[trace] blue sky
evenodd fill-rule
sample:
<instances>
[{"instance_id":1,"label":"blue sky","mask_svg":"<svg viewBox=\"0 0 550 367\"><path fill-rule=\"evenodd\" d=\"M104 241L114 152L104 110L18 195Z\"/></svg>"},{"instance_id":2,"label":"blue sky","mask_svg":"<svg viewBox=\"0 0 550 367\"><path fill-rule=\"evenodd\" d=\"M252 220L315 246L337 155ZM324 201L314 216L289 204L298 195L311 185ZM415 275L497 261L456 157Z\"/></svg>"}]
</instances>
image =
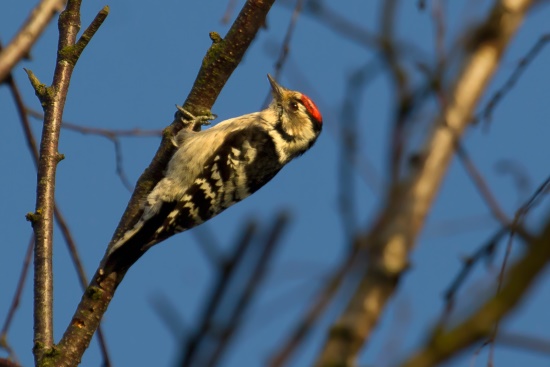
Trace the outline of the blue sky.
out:
<instances>
[{"instance_id":1,"label":"blue sky","mask_svg":"<svg viewBox=\"0 0 550 367\"><path fill-rule=\"evenodd\" d=\"M290 46L290 57L278 82L312 97L323 114L325 130L311 151L289 165L265 187L245 201L233 207L195 231L209 232L227 252L245 222L253 216L266 228L280 209L291 210L293 222L284 237L262 291L224 362L224 366L262 366L348 247L339 212L339 128L343 125L342 108L349 76L376 57L373 51L336 33L311 16L301 15ZM185 101L210 42L209 31L225 34L229 26L220 23L227 1L165 2L123 1L104 3L83 2L83 23L85 27L103 5L110 5L111 13L80 59L73 76L65 110L65 119L78 125L116 129L161 129L173 120L174 105ZM441 312L443 292L460 269L460 259L476 249L499 227L458 161L454 160L412 256L412 265L361 359L362 365L386 366L405 356L419 344ZM106 314L104 328L114 365L172 365L181 348L154 309L152 300L162 296L175 304L186 326L193 327L213 278L211 265L192 232L173 237L147 253L127 274ZM491 125L469 127L463 143L510 218L521 202L548 176L550 74L547 67L550 51L545 48L494 112ZM104 138L62 130L59 150L67 157L58 167L57 200L69 223L89 275L95 270L131 194L116 175L113 144ZM0 260L0 315L3 320L13 293L32 228L23 216L34 209L36 176L9 91L5 86L0 88L1 133L0 158L2 208L0 218L3 237ZM379 185L373 189L356 170L353 175L357 216L355 230L367 228L380 204L387 170L389 129L394 101L387 74L378 74L358 96L359 109L357 142L362 159L372 164ZM275 4L268 17L267 29L262 30L212 108L220 120L259 110L270 88L265 74L271 73L291 16L290 8ZM60 232L55 230L55 338L59 340L82 294ZM29 68L45 83L51 83L57 42L57 25L53 22L32 50L32 60L20 63L13 72L29 108L41 108L22 68ZM550 319L547 315L550 291L545 274L522 306L504 325L504 330L549 338ZM422 50L424 63L434 66L434 31L429 11L420 12L413 0L401 2L396 35ZM540 6L531 13L509 49L486 97L503 84L519 60L548 29L549 8ZM32 365L32 290L30 276L8 339L24 365ZM446 2L447 50L463 29L481 18L490 1ZM481 264L461 291L457 317L471 311L495 285L494 278L500 262L496 260L489 269ZM124 167L132 184L149 163L160 142L158 138L122 138ZM338 13L367 30L375 31L379 26L379 1L346 0L338 3ZM18 2L0 14L0 38L5 46L23 21L35 2ZM499 346L495 359L497 366L546 366L550 357ZM320 347L325 329L343 304L337 302L293 362L295 366L309 365ZM529 190L518 190L511 175L499 171L504 159L518 165L529 179ZM543 204L528 218L529 229L537 230L546 217L547 207ZM83 358L82 366L98 366L101 360L95 340ZM436 110L428 107L418 112L417 121L420 132L430 121ZM447 365L469 365L476 357L471 350ZM486 353L479 354L475 366L486 364ZM35 121L34 132L39 136L41 122Z\"/></svg>"}]
</instances>

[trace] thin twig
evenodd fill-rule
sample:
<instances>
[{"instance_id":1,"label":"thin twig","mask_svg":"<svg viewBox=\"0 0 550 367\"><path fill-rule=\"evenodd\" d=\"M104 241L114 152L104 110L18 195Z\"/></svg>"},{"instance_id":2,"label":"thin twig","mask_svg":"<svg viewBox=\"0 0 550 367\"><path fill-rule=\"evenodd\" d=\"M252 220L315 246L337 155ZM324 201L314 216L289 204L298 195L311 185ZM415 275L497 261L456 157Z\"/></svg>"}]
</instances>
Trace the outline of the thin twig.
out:
<instances>
[{"instance_id":1,"label":"thin twig","mask_svg":"<svg viewBox=\"0 0 550 367\"><path fill-rule=\"evenodd\" d=\"M288 363L289 360L314 327L318 319L320 318L348 274L350 273L357 258L358 248L354 247L325 283L325 285L311 302L308 309L303 318L299 322L295 323L295 327L289 334L289 336L283 344L274 354L269 365L271 367L281 367Z\"/></svg>"},{"instance_id":2,"label":"thin twig","mask_svg":"<svg viewBox=\"0 0 550 367\"><path fill-rule=\"evenodd\" d=\"M530 176L522 162L515 161L511 159L501 159L496 162L495 166L496 172L502 175L506 175L510 176L520 198L527 196L532 190L532 181Z\"/></svg>"},{"instance_id":3,"label":"thin twig","mask_svg":"<svg viewBox=\"0 0 550 367\"><path fill-rule=\"evenodd\" d=\"M493 95L486 105L476 117L476 121L485 120L487 124L491 121L494 110L507 94L512 90L519 80L522 75L527 69L530 64L535 60L539 53L546 45L550 40L550 34L544 34L539 39L526 54L526 55L519 60L518 64L512 73L503 85Z\"/></svg>"},{"instance_id":4,"label":"thin twig","mask_svg":"<svg viewBox=\"0 0 550 367\"><path fill-rule=\"evenodd\" d=\"M504 278L508 263L509 262L512 250L514 235L513 230L509 235L507 243L503 260L500 269L498 276L497 284L497 288L495 294L498 295L501 291L504 284ZM500 326L500 320L495 322L492 332L489 336L488 340L484 343L482 347L489 345L488 365L493 365L494 361L495 347L496 349L495 341L499 332Z\"/></svg>"},{"instance_id":5,"label":"thin twig","mask_svg":"<svg viewBox=\"0 0 550 367\"><path fill-rule=\"evenodd\" d=\"M459 159L468 173L475 186L494 216L501 224L501 225L506 227L510 225L511 221L499 204L485 180L477 168L462 144L457 139L456 146L456 152Z\"/></svg>"},{"instance_id":6,"label":"thin twig","mask_svg":"<svg viewBox=\"0 0 550 367\"><path fill-rule=\"evenodd\" d=\"M544 194L547 194L550 186L550 175L543 182L521 206L516 211L514 222L509 225L504 225L496 231L485 244L481 246L471 255L464 259L462 268L443 295L446 302L445 310L440 325L444 325L453 309L455 296L459 289L464 283L467 277L471 272L474 265L484 259L491 259L494 255L499 241L508 233L510 233L510 240L514 233L518 230L523 219L534 206L539 203ZM503 265L499 274L499 288L504 280L503 273L505 269ZM522 230L520 230L522 234L522 238L526 241L531 241ZM507 258L510 248L510 241L506 250Z\"/></svg>"},{"instance_id":7,"label":"thin twig","mask_svg":"<svg viewBox=\"0 0 550 367\"><path fill-rule=\"evenodd\" d=\"M462 268L446 291L444 292L445 308L439 325L445 325L449 319L454 307L456 294L460 288L464 283L471 272L475 264L484 259L491 260L495 253L498 243L509 231L507 227L502 227L493 234L488 241L478 249L471 255L462 260Z\"/></svg>"},{"instance_id":8,"label":"thin twig","mask_svg":"<svg viewBox=\"0 0 550 367\"><path fill-rule=\"evenodd\" d=\"M239 270L245 272L245 275L238 276L233 282L241 282L244 278L244 284L240 287L236 287L241 290L232 295L233 300L233 306L229 311L228 321L220 334L221 336L218 343L214 347L206 365L208 367L215 367L230 343L234 334L242 324L242 320L252 301L269 268L270 263L274 258L272 255L280 242L281 237L289 222L289 216L284 213L280 213L275 219L273 224L264 238L256 242L256 246L249 247L252 253L245 254L244 258L248 258L248 263L245 269Z\"/></svg>"},{"instance_id":9,"label":"thin twig","mask_svg":"<svg viewBox=\"0 0 550 367\"><path fill-rule=\"evenodd\" d=\"M0 54L0 83L6 78L16 64L22 59L28 56L32 47L44 31L56 13L62 10L67 0L42 0L37 5L30 13L23 26Z\"/></svg>"},{"instance_id":10,"label":"thin twig","mask_svg":"<svg viewBox=\"0 0 550 367\"><path fill-rule=\"evenodd\" d=\"M28 146L34 163L36 168L38 167L39 153L34 134L32 131L30 122L27 115L28 110L25 108L25 104L18 87L11 73L8 76L7 82L11 90L20 119L25 137L25 140ZM84 267L79 255L79 252L67 222L59 207L56 201L54 207L54 216L64 238L77 273L82 290L86 289L87 281ZM100 326L98 329L98 340L105 367L111 366L111 363L104 334Z\"/></svg>"},{"instance_id":11,"label":"thin twig","mask_svg":"<svg viewBox=\"0 0 550 367\"><path fill-rule=\"evenodd\" d=\"M72 262L75 267L82 290L86 289L88 282L82 261L80 258L79 252L75 241L69 228L65 218L58 206L56 205L54 209L54 213L57 223L67 245ZM103 367L110 367L112 364L105 336L102 328L100 324L97 331L97 337L103 360Z\"/></svg>"},{"instance_id":12,"label":"thin twig","mask_svg":"<svg viewBox=\"0 0 550 367\"><path fill-rule=\"evenodd\" d=\"M53 346L53 271L52 267L53 249L53 226L55 199L55 181L57 164L63 158L58 151L59 136L62 122L62 117L70 79L76 63L83 50L104 20L108 13L108 7L102 10L77 42L77 35L80 28L80 0L69 0L65 9L60 15L59 22L59 38L57 59L52 86L48 87L40 83L38 79L30 70L26 71L37 95L45 109L45 115L40 150L37 179L37 192L35 213L29 214L28 218L32 223L35 235L34 266L34 346L33 350L36 364L41 364L45 358L52 358L51 353Z\"/></svg>"},{"instance_id":13,"label":"thin twig","mask_svg":"<svg viewBox=\"0 0 550 367\"><path fill-rule=\"evenodd\" d=\"M110 139L114 137L162 137L162 130L158 129L141 129L137 128L129 129L110 129L79 125L63 120L62 128L80 133L84 135L98 135ZM26 107L25 110L30 116L42 121L44 117L43 113L30 108Z\"/></svg>"},{"instance_id":14,"label":"thin twig","mask_svg":"<svg viewBox=\"0 0 550 367\"><path fill-rule=\"evenodd\" d=\"M390 182L397 182L399 175L403 155L405 148L405 126L409 116L413 108L413 100L410 88L409 77L402 63L402 59L398 57L398 49L395 44L394 37L398 2L395 0L387 0L382 7L381 16L380 32L384 40L381 55L385 64L386 64L397 95L395 99L396 103L393 109L394 113L392 124L392 132L390 144Z\"/></svg>"},{"instance_id":15,"label":"thin twig","mask_svg":"<svg viewBox=\"0 0 550 367\"><path fill-rule=\"evenodd\" d=\"M394 36L397 21L399 0L388 0L383 3L382 9L380 31L382 35L380 50L381 63L388 71L396 96L394 105L392 109L392 128L389 147L390 167L390 182L396 185L401 177L401 170L409 163L415 163L423 158L412 155L407 162L404 158L406 153L408 133L416 111L420 110L434 91L441 101L442 111L445 106L444 99L440 90L441 78L439 70L443 68L443 63L432 73L427 67L419 68L426 76L426 81L418 87L413 88L411 78L400 54L401 50Z\"/></svg>"},{"instance_id":16,"label":"thin twig","mask_svg":"<svg viewBox=\"0 0 550 367\"><path fill-rule=\"evenodd\" d=\"M356 43L361 46L377 52L383 51L384 45L384 39L375 33L363 27L363 25L352 21L339 13L337 9L328 7L323 0L310 0L305 3L303 14L311 17L323 26L340 35L345 39ZM427 59L427 55L419 48L412 44L399 40L395 40L396 50L398 50L400 58L410 57L414 60L422 60ZM293 2L290 0L281 0L277 3L290 8Z\"/></svg>"},{"instance_id":17,"label":"thin twig","mask_svg":"<svg viewBox=\"0 0 550 367\"><path fill-rule=\"evenodd\" d=\"M545 180L535 191L531 196L526 202L526 203L519 208L516 212L514 221L521 219L527 215L529 211L535 207L539 203L543 196L549 192L550 188L550 176L545 179Z\"/></svg>"},{"instance_id":18,"label":"thin twig","mask_svg":"<svg viewBox=\"0 0 550 367\"><path fill-rule=\"evenodd\" d=\"M548 217L543 233L526 247L526 252L510 269L500 292L486 302L462 322L449 330L436 328L423 346L400 366L405 367L426 367L439 365L492 333L494 325L511 312L521 301L539 275L543 272L550 262L550 248L548 244L550 237L550 222Z\"/></svg>"},{"instance_id":19,"label":"thin twig","mask_svg":"<svg viewBox=\"0 0 550 367\"><path fill-rule=\"evenodd\" d=\"M184 366L195 366L200 343L204 340L212 327L217 327L216 323L211 319L215 317L217 308L221 306L224 295L228 290L235 271L239 268L239 263L245 259L244 255L249 247L253 242L253 237L256 230L256 224L250 221L243 229L235 246L235 249L231 257L218 268L218 273L217 281L203 310L200 323L197 331L186 343L179 365Z\"/></svg>"},{"instance_id":20,"label":"thin twig","mask_svg":"<svg viewBox=\"0 0 550 367\"><path fill-rule=\"evenodd\" d=\"M166 328L171 332L174 340L180 340L184 332L186 326L180 313L181 307L170 300L170 298L165 294L160 292L151 297L150 301L157 314L164 323Z\"/></svg>"},{"instance_id":21,"label":"thin twig","mask_svg":"<svg viewBox=\"0 0 550 367\"><path fill-rule=\"evenodd\" d=\"M282 69L288 57L290 49L290 45L299 16L302 10L304 0L297 0L288 27L280 49L279 57L277 59L274 66L274 78L279 81ZM271 92L269 92L263 104L264 107L268 105L271 98Z\"/></svg>"},{"instance_id":22,"label":"thin twig","mask_svg":"<svg viewBox=\"0 0 550 367\"><path fill-rule=\"evenodd\" d=\"M210 261L210 265L217 269L221 266L227 261L224 254L222 253L220 245L218 241L215 236L214 231L208 227L208 223L204 223L199 227L195 228L190 234L194 237L198 243L200 248L203 252L206 258Z\"/></svg>"},{"instance_id":23,"label":"thin twig","mask_svg":"<svg viewBox=\"0 0 550 367\"><path fill-rule=\"evenodd\" d=\"M437 56L437 62L438 68L442 68L445 63L446 56L445 53L445 42L446 26L444 7L444 2L441 0L432 0L432 10L431 14L434 22L435 27L435 48Z\"/></svg>"},{"instance_id":24,"label":"thin twig","mask_svg":"<svg viewBox=\"0 0 550 367\"><path fill-rule=\"evenodd\" d=\"M134 187L128 178L124 169L122 150L119 137L162 137L162 130L156 130L128 129L124 130L116 129L108 129L83 126L71 123L64 120L62 124L63 129L71 130L86 135L97 135L107 139L113 143L115 152L116 172L125 188L132 192ZM43 119L43 114L30 108L26 108L27 113L33 117L40 119Z\"/></svg>"},{"instance_id":25,"label":"thin twig","mask_svg":"<svg viewBox=\"0 0 550 367\"><path fill-rule=\"evenodd\" d=\"M134 188L127 176L124 169L123 162L122 150L119 138L114 137L110 139L114 145L115 152L116 172L120 179L123 184L130 193Z\"/></svg>"},{"instance_id":26,"label":"thin twig","mask_svg":"<svg viewBox=\"0 0 550 367\"><path fill-rule=\"evenodd\" d=\"M444 237L448 238L455 235L463 234L470 232L492 228L494 225L494 220L493 216L487 213L482 213L484 214L470 215L434 221L435 222L429 224L423 234L423 238L439 238Z\"/></svg>"},{"instance_id":27,"label":"thin twig","mask_svg":"<svg viewBox=\"0 0 550 367\"><path fill-rule=\"evenodd\" d=\"M303 13L317 20L324 26L341 35L344 38L356 42L364 47L377 49L379 45L379 39L376 34L367 30L360 25L351 21L340 14L334 9L327 7L322 0L310 0L306 2ZM287 7L292 7L294 3L290 0L285 0L278 3Z\"/></svg>"},{"instance_id":28,"label":"thin twig","mask_svg":"<svg viewBox=\"0 0 550 367\"><path fill-rule=\"evenodd\" d=\"M349 75L346 90L340 114L341 123L339 124L340 130L340 158L338 179L339 189L339 202L340 216L345 236L345 242L351 244L357 225L357 213L355 193L354 178L352 174L351 166L357 161L358 151L357 147L359 146L357 132L359 129L359 116L362 97L371 79L375 74L372 71L378 63L370 62Z\"/></svg>"},{"instance_id":29,"label":"thin twig","mask_svg":"<svg viewBox=\"0 0 550 367\"><path fill-rule=\"evenodd\" d=\"M35 237L31 236L24 259L17 286L10 307L0 334L0 340L4 341L7 340L7 335L12 321L19 306L20 301L26 279L30 265L32 254L34 242L34 238ZM10 358L13 358L19 364L13 350L10 350Z\"/></svg>"},{"instance_id":30,"label":"thin twig","mask_svg":"<svg viewBox=\"0 0 550 367\"><path fill-rule=\"evenodd\" d=\"M519 348L531 352L535 352L540 353L546 356L550 356L550 340L546 340L542 338L527 335L523 335L509 332L501 332L496 339L496 343L505 345L509 347Z\"/></svg>"},{"instance_id":31,"label":"thin twig","mask_svg":"<svg viewBox=\"0 0 550 367\"><path fill-rule=\"evenodd\" d=\"M543 193L547 193L545 189L550 179L550 176L536 191L526 204L518 209L514 218L512 230L510 233L500 271L498 277L498 282L496 294L500 292L504 282L505 272L511 255L515 230L514 230L523 220L536 201L536 198L541 197ZM495 344L494 342L497 337L499 330L499 324L498 320L495 324L492 334L486 344L490 344L489 362L491 365L494 358L495 348Z\"/></svg>"}]
</instances>

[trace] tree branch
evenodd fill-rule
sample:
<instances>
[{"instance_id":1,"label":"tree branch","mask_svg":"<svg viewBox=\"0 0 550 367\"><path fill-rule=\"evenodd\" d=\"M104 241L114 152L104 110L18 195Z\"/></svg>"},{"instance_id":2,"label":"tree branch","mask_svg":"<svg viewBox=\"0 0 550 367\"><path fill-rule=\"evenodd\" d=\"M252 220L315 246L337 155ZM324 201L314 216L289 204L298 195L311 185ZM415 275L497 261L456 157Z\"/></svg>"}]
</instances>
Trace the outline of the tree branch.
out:
<instances>
[{"instance_id":1,"label":"tree branch","mask_svg":"<svg viewBox=\"0 0 550 367\"><path fill-rule=\"evenodd\" d=\"M475 108L497 67L508 43L517 30L532 2L528 0L501 0L496 2L488 17L474 33L468 44L462 67L448 93L443 111L433 122L433 130L424 145L424 149L403 182L395 182L387 192L387 202L380 214L379 218L367 235L362 236L361 245L368 248L367 267L355 293L334 325L315 366L351 366L363 345L369 337L390 298L396 290L399 279L408 266L408 258L441 183L454 151L456 142L470 122Z\"/></svg>"},{"instance_id":2,"label":"tree branch","mask_svg":"<svg viewBox=\"0 0 550 367\"><path fill-rule=\"evenodd\" d=\"M195 115L200 115L209 111L226 82L241 60L258 31L265 23L265 18L275 0L248 0L224 39L212 33L213 44L207 52L192 89L184 105L185 109ZM71 322L58 345L58 355L55 362L56 366L73 366L79 362L89 343L118 286L126 272L137 258L130 263L116 264L107 271L100 265L83 295ZM127 230L133 226L140 216L140 205L143 199L160 179L174 149L170 139L184 127L178 119L174 119L171 125L165 129L161 144L150 165L140 177L133 194L118 226L111 243ZM200 126L190 127L197 131Z\"/></svg>"},{"instance_id":3,"label":"tree branch","mask_svg":"<svg viewBox=\"0 0 550 367\"><path fill-rule=\"evenodd\" d=\"M208 114L223 87L240 62L258 31L265 23L266 16L275 0L248 0L245 4L226 36L222 39L216 32L209 33L213 43L204 57L203 62L193 86L183 106L188 111L197 116ZM177 117L165 130L160 146L150 164L138 180L132 196L111 241L111 244L134 225L141 215L141 203L160 179L175 148L171 140L184 126ZM119 270L122 275L132 264L123 264ZM189 127L198 132L200 126Z\"/></svg>"},{"instance_id":4,"label":"tree branch","mask_svg":"<svg viewBox=\"0 0 550 367\"><path fill-rule=\"evenodd\" d=\"M449 330L435 329L425 345L409 359L403 363L402 367L426 367L438 365L463 350L493 333L494 325L498 322L519 304L524 294L528 291L535 280L547 266L550 261L550 248L548 244L550 240L550 222L547 217L546 227L540 237L526 247L526 254L512 266L506 275L506 280L499 293L486 302L475 312L463 322Z\"/></svg>"},{"instance_id":5,"label":"tree branch","mask_svg":"<svg viewBox=\"0 0 550 367\"><path fill-rule=\"evenodd\" d=\"M60 14L59 23L60 34L59 38L57 59L52 86L48 87L40 83L38 79L31 71L26 71L44 110L45 116L40 148L40 157L38 162L36 207L35 212L26 216L32 223L35 235L34 268L34 343L33 351L36 363L40 363L51 354L55 355L53 348L53 272L52 263L53 225L55 201L55 183L57 163L64 158L58 151L58 145L64 107L71 76L77 61L84 48L95 31L105 18L109 10L105 7L94 21L95 29L88 33L88 38L75 46L76 37L80 27L80 0L69 0L66 9Z\"/></svg>"},{"instance_id":6,"label":"tree branch","mask_svg":"<svg viewBox=\"0 0 550 367\"><path fill-rule=\"evenodd\" d=\"M17 110L19 114L25 137L31 156L36 168L38 167L39 157L38 147L27 115L28 111L26 108L18 87L11 73L9 73L7 79L7 83L12 93ZM62 213L57 202L54 202L54 216L60 230L64 238L75 267L82 289L85 290L88 283L82 262L79 255L77 247L65 217ZM98 340L102 353L105 367L111 366L111 364L106 342L101 327L98 330ZM0 339L6 335L9 324L8 320L12 319L15 309L10 309L6 323L0 335ZM26 270L22 272L21 279L18 285L18 294L22 291L23 282L26 275ZM34 238L33 236L28 255L29 261L32 254L32 248L34 244ZM17 294L12 305L18 302L19 295ZM40 118L43 119L44 115L40 113ZM65 121L61 124L65 125Z\"/></svg>"},{"instance_id":7,"label":"tree branch","mask_svg":"<svg viewBox=\"0 0 550 367\"><path fill-rule=\"evenodd\" d=\"M5 48L0 54L0 82L2 82L9 74L13 68L20 60L28 55L31 48L45 29L55 14L61 10L65 4L67 0L42 0L31 12L24 25L9 44Z\"/></svg>"}]
</instances>

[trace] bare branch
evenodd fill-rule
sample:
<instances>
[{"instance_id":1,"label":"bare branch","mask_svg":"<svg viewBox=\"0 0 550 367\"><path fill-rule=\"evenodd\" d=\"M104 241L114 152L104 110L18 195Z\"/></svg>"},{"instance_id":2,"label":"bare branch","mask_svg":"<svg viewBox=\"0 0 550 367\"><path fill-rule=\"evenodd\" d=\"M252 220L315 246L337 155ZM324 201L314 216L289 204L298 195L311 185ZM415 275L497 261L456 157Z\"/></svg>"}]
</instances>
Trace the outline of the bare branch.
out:
<instances>
[{"instance_id":1,"label":"bare branch","mask_svg":"<svg viewBox=\"0 0 550 367\"><path fill-rule=\"evenodd\" d=\"M63 119L62 129L65 129L77 132L84 135L98 135L110 139L116 137L161 137L163 132L159 129L148 129L146 130L137 128L129 129L112 129L100 128L89 126L84 126L73 123ZM31 116L41 120L44 118L44 114L38 111L36 111L30 108L26 108L25 111Z\"/></svg>"},{"instance_id":2,"label":"bare branch","mask_svg":"<svg viewBox=\"0 0 550 367\"><path fill-rule=\"evenodd\" d=\"M83 126L68 122L64 120L62 124L62 128L80 133L84 135L96 135L104 137L113 143L115 152L116 172L125 188L130 192L133 190L133 186L127 177L124 169L121 145L119 137L162 137L162 130L144 130L136 128L132 129L111 129L99 128L87 126ZM33 117L43 119L44 114L29 108L26 108L27 113Z\"/></svg>"},{"instance_id":3,"label":"bare branch","mask_svg":"<svg viewBox=\"0 0 550 367\"><path fill-rule=\"evenodd\" d=\"M280 74L285 63L288 57L290 49L290 43L292 39L297 21L302 10L304 0L297 0L292 15L289 25L288 25L286 34L282 43L280 51L279 56L276 61L274 67L274 78L279 81L280 78ZM264 107L268 105L270 101L271 97L271 93L269 92L266 97L263 104Z\"/></svg>"},{"instance_id":4,"label":"bare branch","mask_svg":"<svg viewBox=\"0 0 550 367\"><path fill-rule=\"evenodd\" d=\"M13 297L9 310L0 334L0 343L3 347L7 347L7 335L12 321L19 304L25 283L29 268L31 260L33 247L34 243L34 238L31 236L23 262L23 264L14 296ZM14 359L13 358L14 352L8 347L10 354L10 358ZM16 361L18 364L20 363Z\"/></svg>"},{"instance_id":5,"label":"bare branch","mask_svg":"<svg viewBox=\"0 0 550 367\"><path fill-rule=\"evenodd\" d=\"M477 29L468 45L462 67L447 95L447 100L441 115L433 122L433 131L426 141L422 152L405 180L394 185L387 194L388 201L362 244L369 249L368 264L364 276L352 298L332 329L315 366L351 366L360 350L369 337L388 301L395 291L400 278L408 266L408 258L440 185L455 148L455 143L471 120L474 109L498 65L509 41L516 32L532 2L528 0L497 0L486 21Z\"/></svg>"},{"instance_id":6,"label":"bare branch","mask_svg":"<svg viewBox=\"0 0 550 367\"><path fill-rule=\"evenodd\" d=\"M441 363L491 334L496 323L508 314L516 307L535 280L547 266L550 261L550 248L547 244L550 240L550 223L547 218L546 227L540 237L538 238L526 248L526 254L512 266L499 293L485 303L475 312L463 322L449 330L438 329L434 330L427 343L409 359L403 363L400 367L409 367L434 366Z\"/></svg>"},{"instance_id":7,"label":"bare branch","mask_svg":"<svg viewBox=\"0 0 550 367\"><path fill-rule=\"evenodd\" d=\"M226 36L222 38L217 34L211 33L212 44L204 57L203 62L193 86L183 106L188 111L196 116L201 116L209 113L211 108L226 82L240 62L246 51L259 30L265 23L266 16L275 0L248 0L245 4ZM135 224L141 215L141 204L146 196L161 178L165 168L174 150L171 140L184 126L177 117L164 131L163 140L151 163L136 183L134 192L112 238L111 244ZM199 125L190 128L196 131L200 129ZM124 269L132 264L124 264Z\"/></svg>"},{"instance_id":8,"label":"bare branch","mask_svg":"<svg viewBox=\"0 0 550 367\"><path fill-rule=\"evenodd\" d=\"M524 204L518 208L514 217L514 222L508 226L506 224L496 231L485 244L481 246L471 255L464 259L462 268L447 290L445 291L444 296L446 303L445 311L440 324L443 325L450 315L454 306L455 296L458 290L462 285L471 271L474 265L483 259L491 259L495 253L498 242L508 233L512 234L519 230L523 239L527 242L531 242L535 240L531 238L521 229L520 225L524 218L533 207L540 202L542 196L548 193L548 187L550 184L550 177L547 177L543 183L537 188ZM502 284L504 271L502 270L499 276L500 280L500 284Z\"/></svg>"},{"instance_id":9,"label":"bare branch","mask_svg":"<svg viewBox=\"0 0 550 367\"><path fill-rule=\"evenodd\" d=\"M62 10L67 0L42 0L32 11L22 27L14 38L0 54L0 82L6 78L13 68L20 60L28 55L32 47L56 13Z\"/></svg>"},{"instance_id":10,"label":"bare branch","mask_svg":"<svg viewBox=\"0 0 550 367\"><path fill-rule=\"evenodd\" d=\"M499 229L496 233L492 235L488 241L477 249L473 254L464 258L462 262L462 267L460 271L452 282L448 289L444 293L444 298L446 302L445 308L440 323L442 326L447 322L454 308L456 294L461 286L463 285L467 277L471 272L473 268L480 260L487 259L492 259L495 253L499 241L508 233L508 229L503 227Z\"/></svg>"},{"instance_id":11,"label":"bare branch","mask_svg":"<svg viewBox=\"0 0 550 367\"><path fill-rule=\"evenodd\" d=\"M7 81L13 96L23 129L26 141L30 151L35 167L38 167L39 157L39 153L35 138L31 128L29 120L27 116L27 111L17 84L10 73L8 76ZM77 247L67 222L60 210L57 201L54 204L54 216L64 238L79 278L82 289L86 289L87 281L83 265L81 261ZM107 367L111 365L106 343L101 326L98 330L98 339L103 357L105 366ZM43 118L43 114L39 115Z\"/></svg>"},{"instance_id":12,"label":"bare branch","mask_svg":"<svg viewBox=\"0 0 550 367\"><path fill-rule=\"evenodd\" d=\"M231 257L219 264L217 281L213 287L210 295L202 314L200 323L197 332L191 337L187 341L180 358L180 365L185 366L191 366L199 351L199 344L204 341L213 326L219 327L213 319L217 314L216 309L222 305L222 300L228 290L236 271L240 266L240 262L246 259L244 255L253 243L253 239L254 235L257 230L255 222L251 221L241 231L233 252Z\"/></svg>"},{"instance_id":13,"label":"bare branch","mask_svg":"<svg viewBox=\"0 0 550 367\"><path fill-rule=\"evenodd\" d=\"M88 29L83 37L75 45L77 34L80 28L80 0L69 0L66 9L60 14L59 25L60 32L56 65L52 87L47 87L40 83L37 77L30 71L26 71L40 101L44 107L45 116L40 149L40 156L38 164L36 210L27 216L32 223L35 234L35 240L34 263L35 267L34 278L34 346L33 350L37 364L57 353L53 353L53 272L52 265L53 223L55 200L55 181L57 164L63 157L58 151L58 145L64 107L70 80L75 65L80 55L93 35L108 13L108 8L104 8L98 15L93 23L93 29Z\"/></svg>"},{"instance_id":14,"label":"bare branch","mask_svg":"<svg viewBox=\"0 0 550 367\"><path fill-rule=\"evenodd\" d=\"M525 56L521 58L513 72L503 86L497 90L485 107L480 113L477 119L484 120L488 123L491 121L494 110L502 100L514 87L531 62L535 60L539 53L546 45L550 40L550 34L543 34L535 44L528 52Z\"/></svg>"},{"instance_id":15,"label":"bare branch","mask_svg":"<svg viewBox=\"0 0 550 367\"><path fill-rule=\"evenodd\" d=\"M308 334L313 328L333 298L340 286L349 274L357 261L358 249L354 248L349 253L347 257L333 273L318 294L312 301L303 319L296 323L295 328L291 331L290 335L273 356L269 365L271 367L281 367L285 365L304 340Z\"/></svg>"},{"instance_id":16,"label":"bare branch","mask_svg":"<svg viewBox=\"0 0 550 367\"><path fill-rule=\"evenodd\" d=\"M361 25L355 23L341 14L337 10L326 5L324 0L310 0L305 3L303 14L307 15L318 21L324 26L346 39L354 42L361 46L372 50L376 52L383 51L384 44L384 40L376 34L366 29ZM417 60L424 58L424 52L415 46L400 40L395 40L400 57L405 54L411 56ZM289 7L293 2L289 0L280 0L278 4Z\"/></svg>"},{"instance_id":17,"label":"bare branch","mask_svg":"<svg viewBox=\"0 0 550 367\"><path fill-rule=\"evenodd\" d=\"M527 335L523 335L507 332L500 332L496 340L496 343L522 349L529 351L537 352L543 354L547 356L550 355L550 341L548 340Z\"/></svg>"},{"instance_id":18,"label":"bare branch","mask_svg":"<svg viewBox=\"0 0 550 367\"><path fill-rule=\"evenodd\" d=\"M214 42L207 53L193 87L184 105L185 109L197 116L202 115L210 109L225 83L239 63L260 28L265 22L266 16L272 5L274 0L248 0L224 39L215 34L210 34ZM70 366L80 359L87 347L118 286L132 263L117 264L107 272L100 266L83 296L71 321L58 345L60 352L55 366ZM183 126L177 117L165 130L161 145L150 165L139 179L131 199L112 239L114 239L133 226L139 218L141 201L160 179L174 148L170 140ZM135 262L140 256L133 257ZM198 125L193 129L199 129Z\"/></svg>"},{"instance_id":19,"label":"bare branch","mask_svg":"<svg viewBox=\"0 0 550 367\"><path fill-rule=\"evenodd\" d=\"M503 226L507 226L512 223L493 195L488 185L470 157L466 150L461 143L457 140L456 149L456 153L477 189L489 208L493 215Z\"/></svg>"},{"instance_id":20,"label":"bare branch","mask_svg":"<svg viewBox=\"0 0 550 367\"><path fill-rule=\"evenodd\" d=\"M256 241L255 245L249 247L249 251L243 256L242 263L247 264L234 273L235 278L232 281L233 284L244 281L239 291L228 294L232 300L231 305L228 309L221 311L229 312L226 322L219 334L218 341L212 349L210 354L207 358L206 366L211 367L215 367L230 343L234 334L243 323L243 317L266 274L270 263L273 259L272 255L279 244L282 235L289 222L289 216L283 212L276 217L271 227L266 233L265 237L260 240ZM216 317L218 314L214 312L211 316ZM222 300L221 305L226 304ZM194 364L188 366L194 366Z\"/></svg>"}]
</instances>

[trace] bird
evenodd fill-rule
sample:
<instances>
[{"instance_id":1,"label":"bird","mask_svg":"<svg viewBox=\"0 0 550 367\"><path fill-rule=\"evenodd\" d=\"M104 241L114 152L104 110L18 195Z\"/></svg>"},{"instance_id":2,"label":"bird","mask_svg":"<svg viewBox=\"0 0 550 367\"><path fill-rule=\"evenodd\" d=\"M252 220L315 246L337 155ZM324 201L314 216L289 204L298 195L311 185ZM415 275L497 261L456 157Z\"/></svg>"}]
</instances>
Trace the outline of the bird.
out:
<instances>
[{"instance_id":1,"label":"bird","mask_svg":"<svg viewBox=\"0 0 550 367\"><path fill-rule=\"evenodd\" d=\"M303 93L282 87L268 74L273 99L265 110L228 119L201 131L196 132L191 129L182 129L172 140L175 150L168 163L164 175L146 197L141 206L141 216L134 226L123 234L108 247L105 259L120 258L132 253L138 257L154 245L176 234L190 229L205 222L254 193L272 179L286 164L307 151L313 146L322 130L323 121L321 113L313 101ZM181 122L185 124L200 122L205 125L213 116L195 117L181 106L177 106Z\"/></svg>"}]
</instances>

